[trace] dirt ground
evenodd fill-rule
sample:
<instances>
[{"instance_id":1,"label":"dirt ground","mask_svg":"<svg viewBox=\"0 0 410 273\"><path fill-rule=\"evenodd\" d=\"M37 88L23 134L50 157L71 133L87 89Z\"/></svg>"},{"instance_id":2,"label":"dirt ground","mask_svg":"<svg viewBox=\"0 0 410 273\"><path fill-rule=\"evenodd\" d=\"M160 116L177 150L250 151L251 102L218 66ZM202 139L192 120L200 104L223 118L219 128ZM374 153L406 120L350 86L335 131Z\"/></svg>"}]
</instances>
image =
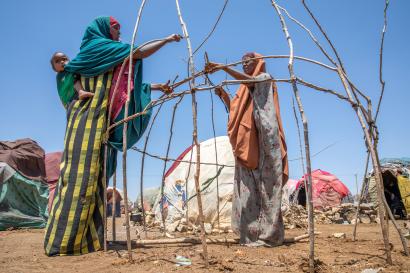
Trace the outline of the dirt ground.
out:
<instances>
[{"instance_id":1,"label":"dirt ground","mask_svg":"<svg viewBox=\"0 0 410 273\"><path fill-rule=\"evenodd\" d=\"M43 243L44 230L15 230L11 231L0 232L0 272L151 272L155 273L168 272L279 272L302 272L307 269L307 259L309 245L307 239L296 243L273 248L252 248L236 245L208 245L210 264L209 269L205 269L201 258L202 246L198 245L159 246L133 249L133 263L128 262L126 247L118 244L110 245L108 253L102 251L81 256L51 257L44 256ZM380 229L377 224L359 225L357 242L352 241L352 225L317 225L316 230L322 233L316 238L316 256L318 260L318 272L360 272L367 268L377 269L381 268L381 272L410 272L410 257L403 256L401 242L391 226L390 231L393 248L392 253L394 265L390 266L386 265ZM181 255L189 258L193 261L191 266L175 266L175 255ZM304 230L293 229L286 231L286 238L303 234ZM117 239L125 240L125 227L121 225L117 227ZM345 232L348 238L336 238L331 235L337 232ZM135 239L135 227L131 235ZM217 237L223 239L224 234Z\"/></svg>"}]
</instances>

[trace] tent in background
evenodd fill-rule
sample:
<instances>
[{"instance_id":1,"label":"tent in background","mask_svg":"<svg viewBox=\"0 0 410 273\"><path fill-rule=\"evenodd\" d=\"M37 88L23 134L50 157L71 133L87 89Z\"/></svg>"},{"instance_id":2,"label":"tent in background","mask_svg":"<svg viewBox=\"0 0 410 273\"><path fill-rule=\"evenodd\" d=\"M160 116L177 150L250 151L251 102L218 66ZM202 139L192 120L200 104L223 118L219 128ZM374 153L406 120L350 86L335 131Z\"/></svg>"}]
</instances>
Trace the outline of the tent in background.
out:
<instances>
[{"instance_id":1,"label":"tent in background","mask_svg":"<svg viewBox=\"0 0 410 273\"><path fill-rule=\"evenodd\" d=\"M298 184L298 180L292 179L288 179L288 180L285 184L282 189L282 201L281 208L282 206L282 211L286 211L290 206L292 204L296 203L297 201L297 192L296 194Z\"/></svg>"},{"instance_id":2,"label":"tent in background","mask_svg":"<svg viewBox=\"0 0 410 273\"><path fill-rule=\"evenodd\" d=\"M49 213L54 199L55 188L56 189L58 181L60 174L60 164L63 153L61 152L54 152L52 153L47 153L45 156L46 182L47 181L49 189L49 194L48 209Z\"/></svg>"},{"instance_id":3,"label":"tent in background","mask_svg":"<svg viewBox=\"0 0 410 273\"><path fill-rule=\"evenodd\" d=\"M215 226L217 219L217 176L218 182L220 213L220 224L221 228L229 228L231 221L232 197L235 160L232 151L231 145L227 136L221 136L204 141L200 143L201 163L207 163L216 164L215 151L215 141L217 147L218 163L228 166L221 166L201 164L199 181L201 189L204 218L205 222ZM161 213L160 206L163 205L165 214L166 223L172 223L184 217L186 212L186 201L188 204L188 214L191 222L196 223L198 219L198 211L195 186L194 175L196 171L196 147L189 147L177 158L183 162L175 162L169 169L165 177L164 198L161 203L161 195L158 196L154 209L156 221L160 223L162 218ZM193 164L189 164L191 153L193 153L192 160Z\"/></svg>"},{"instance_id":4,"label":"tent in background","mask_svg":"<svg viewBox=\"0 0 410 273\"><path fill-rule=\"evenodd\" d=\"M410 158L387 158L380 160L385 194L386 200L393 214L403 218L410 213ZM367 192L365 198L376 206L378 205L376 182L372 172L367 177L368 181Z\"/></svg>"},{"instance_id":5,"label":"tent in background","mask_svg":"<svg viewBox=\"0 0 410 273\"><path fill-rule=\"evenodd\" d=\"M7 141L0 142L0 230L5 230L9 228L20 228L24 227L31 228L41 228L45 227L48 216L47 208L49 191L45 179L44 152L42 148L34 141L30 139L22 139L11 142Z\"/></svg>"},{"instance_id":6,"label":"tent in background","mask_svg":"<svg viewBox=\"0 0 410 273\"><path fill-rule=\"evenodd\" d=\"M342 203L342 199L346 197L350 194L349 190L342 181L340 181L337 177L330 173L319 169L312 171L311 175L312 177L312 193L313 205L315 209L321 209L327 207L334 207L338 206ZM295 194L298 194L298 203L302 205L306 205L306 201L304 185L304 180L307 175L305 174L300 180L299 178L296 188Z\"/></svg>"}]
</instances>

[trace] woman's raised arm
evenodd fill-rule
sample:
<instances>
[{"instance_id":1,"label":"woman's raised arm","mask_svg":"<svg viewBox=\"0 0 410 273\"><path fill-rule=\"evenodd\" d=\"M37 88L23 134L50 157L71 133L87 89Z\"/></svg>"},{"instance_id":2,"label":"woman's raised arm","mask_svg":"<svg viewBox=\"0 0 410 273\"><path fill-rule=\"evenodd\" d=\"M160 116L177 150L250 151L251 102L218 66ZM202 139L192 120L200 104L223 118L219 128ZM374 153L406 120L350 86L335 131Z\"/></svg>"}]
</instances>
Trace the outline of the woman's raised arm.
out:
<instances>
[{"instance_id":1,"label":"woman's raised arm","mask_svg":"<svg viewBox=\"0 0 410 273\"><path fill-rule=\"evenodd\" d=\"M149 57L161 48L166 44L170 42L178 42L181 40L182 36L178 34L173 34L163 39L156 40L150 41L141 46L134 51L133 58L136 59L143 59Z\"/></svg>"}]
</instances>

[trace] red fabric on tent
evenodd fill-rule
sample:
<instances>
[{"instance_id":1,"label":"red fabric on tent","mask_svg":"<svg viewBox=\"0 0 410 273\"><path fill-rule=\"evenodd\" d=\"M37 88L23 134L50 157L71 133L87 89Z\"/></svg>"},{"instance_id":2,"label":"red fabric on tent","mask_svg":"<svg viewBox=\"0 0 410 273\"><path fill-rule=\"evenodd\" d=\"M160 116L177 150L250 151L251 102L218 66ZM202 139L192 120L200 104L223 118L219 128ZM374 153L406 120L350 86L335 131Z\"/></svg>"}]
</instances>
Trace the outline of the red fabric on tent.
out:
<instances>
[{"instance_id":1,"label":"red fabric on tent","mask_svg":"<svg viewBox=\"0 0 410 273\"><path fill-rule=\"evenodd\" d=\"M312 179L312 193L313 203L315 208L326 207L332 207L336 206L340 204L342 199L348 195L350 191L344 184L344 183L331 173L319 169L315 170L311 173ZM307 179L307 174L305 174L298 182L297 188L301 187L305 178Z\"/></svg>"},{"instance_id":2,"label":"red fabric on tent","mask_svg":"<svg viewBox=\"0 0 410 273\"><path fill-rule=\"evenodd\" d=\"M50 213L50 211L54 197L54 194L60 174L60 164L63 152L52 152L54 153L49 153L45 155L45 161L46 179L49 189L49 196L48 209Z\"/></svg>"},{"instance_id":3,"label":"red fabric on tent","mask_svg":"<svg viewBox=\"0 0 410 273\"><path fill-rule=\"evenodd\" d=\"M182 160L185 155L192 149L193 145L189 147L183 152L183 153L179 155L175 162L171 166L165 174L164 178L165 177L166 177L180 164L180 160Z\"/></svg>"}]
</instances>

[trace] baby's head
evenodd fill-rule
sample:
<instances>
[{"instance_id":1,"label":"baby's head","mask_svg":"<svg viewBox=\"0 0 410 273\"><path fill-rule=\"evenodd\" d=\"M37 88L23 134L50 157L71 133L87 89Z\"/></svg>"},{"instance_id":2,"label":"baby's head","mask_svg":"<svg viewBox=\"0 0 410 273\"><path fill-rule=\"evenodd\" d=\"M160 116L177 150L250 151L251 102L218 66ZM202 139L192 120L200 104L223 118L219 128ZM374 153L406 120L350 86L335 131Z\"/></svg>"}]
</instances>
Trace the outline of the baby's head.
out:
<instances>
[{"instance_id":1,"label":"baby's head","mask_svg":"<svg viewBox=\"0 0 410 273\"><path fill-rule=\"evenodd\" d=\"M64 70L65 65L69 62L69 59L67 55L61 52L55 52L52 56L50 60L52 68L55 72L63 72Z\"/></svg>"}]
</instances>

